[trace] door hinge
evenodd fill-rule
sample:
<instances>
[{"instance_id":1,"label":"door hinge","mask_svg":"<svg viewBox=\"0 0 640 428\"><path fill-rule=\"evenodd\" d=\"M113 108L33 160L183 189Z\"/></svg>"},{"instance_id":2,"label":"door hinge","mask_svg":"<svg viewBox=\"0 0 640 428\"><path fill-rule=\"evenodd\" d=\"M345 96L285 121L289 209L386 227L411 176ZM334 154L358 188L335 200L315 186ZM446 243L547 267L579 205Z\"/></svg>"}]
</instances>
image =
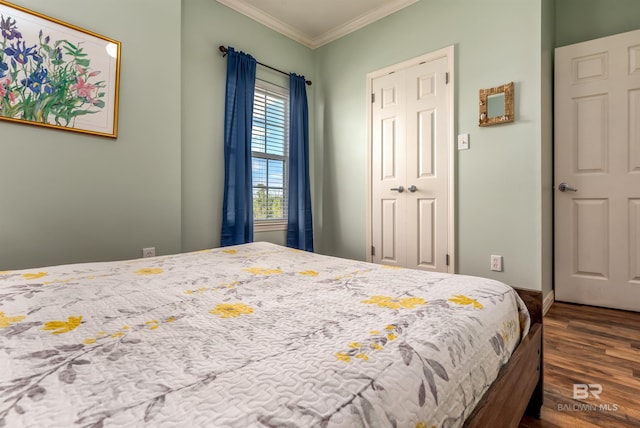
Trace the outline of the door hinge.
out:
<instances>
[{"instance_id":1,"label":"door hinge","mask_svg":"<svg viewBox=\"0 0 640 428\"><path fill-rule=\"evenodd\" d=\"M448 84L449 84L449 72L446 72L445 75L445 83Z\"/></svg>"},{"instance_id":2,"label":"door hinge","mask_svg":"<svg viewBox=\"0 0 640 428\"><path fill-rule=\"evenodd\" d=\"M446 254L445 258L445 262L446 266L449 266L450 262L450 259L449 254Z\"/></svg>"},{"instance_id":3,"label":"door hinge","mask_svg":"<svg viewBox=\"0 0 640 428\"><path fill-rule=\"evenodd\" d=\"M375 103L375 93L372 93L371 96L371 103Z\"/></svg>"},{"instance_id":4,"label":"door hinge","mask_svg":"<svg viewBox=\"0 0 640 428\"><path fill-rule=\"evenodd\" d=\"M371 246L371 255L374 256L375 256L375 247L373 246Z\"/></svg>"}]
</instances>

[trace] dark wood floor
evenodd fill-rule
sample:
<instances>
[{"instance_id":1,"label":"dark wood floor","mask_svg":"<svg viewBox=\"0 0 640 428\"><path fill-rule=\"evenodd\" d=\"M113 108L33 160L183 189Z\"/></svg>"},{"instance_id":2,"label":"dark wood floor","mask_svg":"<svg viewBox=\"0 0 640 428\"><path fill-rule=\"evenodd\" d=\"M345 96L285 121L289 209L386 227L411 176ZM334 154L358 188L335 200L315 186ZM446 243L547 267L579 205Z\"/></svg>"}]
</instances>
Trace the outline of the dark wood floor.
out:
<instances>
[{"instance_id":1,"label":"dark wood floor","mask_svg":"<svg viewBox=\"0 0 640 428\"><path fill-rule=\"evenodd\" d=\"M640 427L640 313L561 303L555 302L543 320L544 330L544 403L540 419L526 417L521 421L520 428L548 427L561 428ZM602 391L596 399L592 393L597 393L601 386ZM574 384L586 384L576 387L574 400ZM581 398L588 393L588 399Z\"/></svg>"}]
</instances>

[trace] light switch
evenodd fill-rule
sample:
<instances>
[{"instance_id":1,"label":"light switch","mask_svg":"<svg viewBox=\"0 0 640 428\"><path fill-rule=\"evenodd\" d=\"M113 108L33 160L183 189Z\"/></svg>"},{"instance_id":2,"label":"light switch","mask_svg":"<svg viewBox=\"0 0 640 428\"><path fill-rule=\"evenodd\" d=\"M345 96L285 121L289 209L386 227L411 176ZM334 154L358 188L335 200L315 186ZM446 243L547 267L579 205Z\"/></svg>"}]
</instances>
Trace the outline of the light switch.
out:
<instances>
[{"instance_id":1,"label":"light switch","mask_svg":"<svg viewBox=\"0 0 640 428\"><path fill-rule=\"evenodd\" d=\"M469 139L470 141L470 136L469 132L464 134L459 134L458 137L458 150L467 150L470 148Z\"/></svg>"}]
</instances>

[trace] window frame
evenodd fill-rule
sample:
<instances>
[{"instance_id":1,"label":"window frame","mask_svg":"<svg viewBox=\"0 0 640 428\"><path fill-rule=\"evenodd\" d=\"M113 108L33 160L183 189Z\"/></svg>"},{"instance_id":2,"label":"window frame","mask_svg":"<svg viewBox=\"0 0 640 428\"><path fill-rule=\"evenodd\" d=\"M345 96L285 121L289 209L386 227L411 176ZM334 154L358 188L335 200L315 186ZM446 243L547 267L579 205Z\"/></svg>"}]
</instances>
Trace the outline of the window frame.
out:
<instances>
[{"instance_id":1,"label":"window frame","mask_svg":"<svg viewBox=\"0 0 640 428\"><path fill-rule=\"evenodd\" d=\"M253 164L253 158L263 159L267 161L272 160L283 161L283 181L282 185L283 195L283 212L284 218L278 219L261 219L253 218L254 232L282 231L287 230L288 220L288 208L289 186L288 180L289 170L289 146L290 142L289 135L289 89L260 79L256 79L255 91L261 90L267 92L271 92L282 96L285 101L285 122L283 131L285 136L284 155L269 154L264 152L252 151L251 155ZM252 182L252 193L255 188ZM252 142L253 140L253 131L252 133ZM252 177L253 175L253 166L252 168Z\"/></svg>"}]
</instances>

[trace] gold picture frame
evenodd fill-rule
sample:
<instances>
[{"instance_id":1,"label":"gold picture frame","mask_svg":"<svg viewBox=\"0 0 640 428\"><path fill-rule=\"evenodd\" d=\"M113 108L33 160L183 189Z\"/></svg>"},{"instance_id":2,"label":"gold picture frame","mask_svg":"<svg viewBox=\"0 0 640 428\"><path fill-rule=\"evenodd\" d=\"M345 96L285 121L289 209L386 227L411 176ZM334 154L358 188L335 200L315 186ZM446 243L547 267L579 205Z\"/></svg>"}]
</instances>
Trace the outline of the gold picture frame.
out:
<instances>
[{"instance_id":1,"label":"gold picture frame","mask_svg":"<svg viewBox=\"0 0 640 428\"><path fill-rule=\"evenodd\" d=\"M117 41L31 10L0 0L0 120L46 127L108 137L117 138L121 43Z\"/></svg>"},{"instance_id":2,"label":"gold picture frame","mask_svg":"<svg viewBox=\"0 0 640 428\"><path fill-rule=\"evenodd\" d=\"M479 126L488 126L507 123L514 121L514 81L503 85L487 89L481 89L479 92Z\"/></svg>"}]
</instances>

